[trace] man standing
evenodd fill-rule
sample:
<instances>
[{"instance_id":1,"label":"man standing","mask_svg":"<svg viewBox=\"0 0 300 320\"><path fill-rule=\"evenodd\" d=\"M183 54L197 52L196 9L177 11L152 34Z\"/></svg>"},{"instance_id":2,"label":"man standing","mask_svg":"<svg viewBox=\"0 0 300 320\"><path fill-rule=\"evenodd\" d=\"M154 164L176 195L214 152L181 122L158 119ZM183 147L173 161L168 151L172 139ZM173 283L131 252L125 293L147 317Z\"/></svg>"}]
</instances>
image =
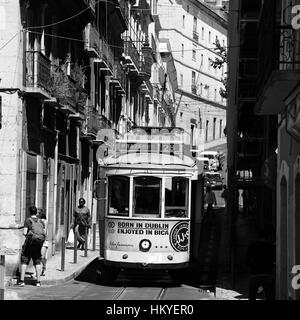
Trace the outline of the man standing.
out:
<instances>
[{"instance_id":1,"label":"man standing","mask_svg":"<svg viewBox=\"0 0 300 320\"><path fill-rule=\"evenodd\" d=\"M204 200L206 204L207 202L207 215L209 215L210 211L213 215L215 213L213 205L217 206L215 205L217 204L215 194L212 190L210 186L207 186L206 191L205 197Z\"/></svg>"},{"instance_id":2,"label":"man standing","mask_svg":"<svg viewBox=\"0 0 300 320\"><path fill-rule=\"evenodd\" d=\"M86 228L91 228L91 218L90 211L85 205L86 202L84 198L80 198L78 206L75 208L74 213L74 225L73 223L74 231L74 235L76 231L77 232L78 248L83 250L84 249L84 245L87 240L86 237Z\"/></svg>"},{"instance_id":3,"label":"man standing","mask_svg":"<svg viewBox=\"0 0 300 320\"><path fill-rule=\"evenodd\" d=\"M36 286L40 286L41 261L41 252L42 246L45 240L45 226L43 222L37 217L37 207L33 206L29 208L31 217L27 218L24 225L24 229L23 233L25 237L25 241L22 248L21 259L21 272L19 285L24 287L25 283L24 281L26 269L31 259L33 260L33 264L35 268L36 274L36 280L37 278Z\"/></svg>"}]
</instances>

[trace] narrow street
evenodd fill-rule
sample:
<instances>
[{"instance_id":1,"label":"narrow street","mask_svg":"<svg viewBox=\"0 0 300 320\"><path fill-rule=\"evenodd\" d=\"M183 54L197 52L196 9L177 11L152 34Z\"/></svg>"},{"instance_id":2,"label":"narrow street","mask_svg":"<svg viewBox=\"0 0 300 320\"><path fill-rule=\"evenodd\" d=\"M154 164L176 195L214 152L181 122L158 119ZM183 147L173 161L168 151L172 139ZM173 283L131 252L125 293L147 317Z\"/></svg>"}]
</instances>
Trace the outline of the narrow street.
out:
<instances>
[{"instance_id":1,"label":"narrow street","mask_svg":"<svg viewBox=\"0 0 300 320\"><path fill-rule=\"evenodd\" d=\"M114 283L103 283L100 278L101 268L101 261L97 260L93 262L75 279L63 284L52 286L43 286L39 288L29 284L23 288L17 287L12 288L20 300L26 300L28 299L33 300L193 300L222 299L222 297L214 297L215 287L217 282L222 230L221 219L223 213L223 209L218 209L216 213L215 217L208 217L203 224L201 242L199 250L199 260L192 263L190 268L185 272L176 273L176 278L174 281L174 274L165 271L147 270L122 270Z\"/></svg>"}]
</instances>

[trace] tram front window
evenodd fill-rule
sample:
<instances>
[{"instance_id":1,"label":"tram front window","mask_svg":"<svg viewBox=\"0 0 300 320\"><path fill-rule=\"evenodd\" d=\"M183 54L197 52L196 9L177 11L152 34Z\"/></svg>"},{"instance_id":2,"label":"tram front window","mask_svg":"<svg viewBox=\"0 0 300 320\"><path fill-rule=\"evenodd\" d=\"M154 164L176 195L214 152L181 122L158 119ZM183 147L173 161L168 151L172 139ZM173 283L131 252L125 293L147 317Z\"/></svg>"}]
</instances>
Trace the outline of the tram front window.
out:
<instances>
[{"instance_id":1,"label":"tram front window","mask_svg":"<svg viewBox=\"0 0 300 320\"><path fill-rule=\"evenodd\" d=\"M188 179L184 178L176 177L171 178L166 178L165 183L165 218L178 217L182 217L180 218L188 217L187 202L188 204Z\"/></svg>"},{"instance_id":2,"label":"tram front window","mask_svg":"<svg viewBox=\"0 0 300 320\"><path fill-rule=\"evenodd\" d=\"M128 216L129 214L129 190L130 182L129 177L123 176L114 176L108 178L109 188L109 210L108 214L111 215L115 215Z\"/></svg>"},{"instance_id":3,"label":"tram front window","mask_svg":"<svg viewBox=\"0 0 300 320\"><path fill-rule=\"evenodd\" d=\"M134 201L133 215L140 217L160 217L160 208L161 180L160 178L152 177L137 177L133 179Z\"/></svg>"}]
</instances>

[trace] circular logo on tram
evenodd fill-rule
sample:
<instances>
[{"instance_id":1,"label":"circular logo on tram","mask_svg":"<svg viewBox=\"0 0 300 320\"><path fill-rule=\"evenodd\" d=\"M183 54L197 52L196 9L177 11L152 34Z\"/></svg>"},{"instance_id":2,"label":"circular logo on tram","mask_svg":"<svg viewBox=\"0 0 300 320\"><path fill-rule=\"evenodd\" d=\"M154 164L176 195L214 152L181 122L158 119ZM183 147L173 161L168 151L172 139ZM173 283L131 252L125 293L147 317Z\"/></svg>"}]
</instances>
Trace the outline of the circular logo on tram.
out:
<instances>
[{"instance_id":1,"label":"circular logo on tram","mask_svg":"<svg viewBox=\"0 0 300 320\"><path fill-rule=\"evenodd\" d=\"M170 242L172 246L175 251L188 251L189 227L187 222L178 222L178 223L174 225L170 233Z\"/></svg>"}]
</instances>

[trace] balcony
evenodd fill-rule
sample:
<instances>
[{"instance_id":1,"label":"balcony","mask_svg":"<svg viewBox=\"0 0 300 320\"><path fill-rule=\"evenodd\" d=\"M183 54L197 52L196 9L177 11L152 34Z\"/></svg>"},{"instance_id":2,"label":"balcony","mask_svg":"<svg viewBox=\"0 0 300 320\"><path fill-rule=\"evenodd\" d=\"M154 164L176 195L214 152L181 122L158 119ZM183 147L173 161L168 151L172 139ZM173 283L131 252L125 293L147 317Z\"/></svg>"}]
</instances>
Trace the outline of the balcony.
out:
<instances>
[{"instance_id":1,"label":"balcony","mask_svg":"<svg viewBox=\"0 0 300 320\"><path fill-rule=\"evenodd\" d=\"M142 84L141 85L141 90L145 95L146 100L151 103L155 102L154 101L153 91L153 87L149 80L144 80Z\"/></svg>"},{"instance_id":2,"label":"balcony","mask_svg":"<svg viewBox=\"0 0 300 320\"><path fill-rule=\"evenodd\" d=\"M93 106L89 106L87 112L85 122L82 133L83 134L82 138L84 138L88 140L95 140L97 136L97 132L99 131L100 127L100 116Z\"/></svg>"},{"instance_id":3,"label":"balcony","mask_svg":"<svg viewBox=\"0 0 300 320\"><path fill-rule=\"evenodd\" d=\"M111 76L113 74L114 56L113 52L111 48L105 39L101 38L99 38L100 50L100 54L98 59L94 60L94 63L97 63L99 66L100 70L106 74Z\"/></svg>"},{"instance_id":4,"label":"balcony","mask_svg":"<svg viewBox=\"0 0 300 320\"><path fill-rule=\"evenodd\" d=\"M70 114L83 113L87 98L87 94L85 90L80 82L83 78L83 72L80 66L76 65L70 72L69 76L62 66L52 66L50 81L50 90L52 97L56 98L61 111L69 115Z\"/></svg>"},{"instance_id":5,"label":"balcony","mask_svg":"<svg viewBox=\"0 0 300 320\"><path fill-rule=\"evenodd\" d=\"M100 58L100 37L99 33L95 27L90 23L85 27L84 34L84 48L87 52L90 58Z\"/></svg>"},{"instance_id":6,"label":"balcony","mask_svg":"<svg viewBox=\"0 0 300 320\"><path fill-rule=\"evenodd\" d=\"M51 67L50 60L46 57L39 51L26 51L25 54L26 63L25 66L26 70L25 75L25 82L26 92L35 96L42 99L50 99L50 87L49 83L50 75L50 71Z\"/></svg>"},{"instance_id":7,"label":"balcony","mask_svg":"<svg viewBox=\"0 0 300 320\"><path fill-rule=\"evenodd\" d=\"M128 36L124 36L123 41L124 39L124 51L123 56L124 64L128 66L130 70L131 73L137 73L139 72L140 64L140 55L138 51L133 43L132 39Z\"/></svg>"},{"instance_id":8,"label":"balcony","mask_svg":"<svg viewBox=\"0 0 300 320\"><path fill-rule=\"evenodd\" d=\"M191 91L193 94L197 94L197 85L196 84L192 84L191 87Z\"/></svg>"},{"instance_id":9,"label":"balcony","mask_svg":"<svg viewBox=\"0 0 300 320\"><path fill-rule=\"evenodd\" d=\"M118 61L115 61L113 69L113 75L110 80L110 83L112 83L120 93L125 93L126 83L126 79L125 74L122 67Z\"/></svg>"},{"instance_id":10,"label":"balcony","mask_svg":"<svg viewBox=\"0 0 300 320\"><path fill-rule=\"evenodd\" d=\"M109 24L111 28L111 32L112 32L119 35L125 31L126 30L128 30L129 8L127 0L111 0L111 1L104 2L106 1L101 1L99 2L100 10L104 10L104 11L109 18Z\"/></svg>"},{"instance_id":11,"label":"balcony","mask_svg":"<svg viewBox=\"0 0 300 320\"><path fill-rule=\"evenodd\" d=\"M199 42L199 36L198 32L194 31L193 32L193 40L197 42Z\"/></svg>"},{"instance_id":12,"label":"balcony","mask_svg":"<svg viewBox=\"0 0 300 320\"><path fill-rule=\"evenodd\" d=\"M283 101L297 84L300 79L300 56L297 45L298 39L297 35L298 31L287 25L286 26L280 25L272 32L266 36L266 33L262 34L260 40L259 69L260 71L258 85L258 99L255 108L255 113L261 115L267 115L278 114L284 110L284 105Z\"/></svg>"}]
</instances>

